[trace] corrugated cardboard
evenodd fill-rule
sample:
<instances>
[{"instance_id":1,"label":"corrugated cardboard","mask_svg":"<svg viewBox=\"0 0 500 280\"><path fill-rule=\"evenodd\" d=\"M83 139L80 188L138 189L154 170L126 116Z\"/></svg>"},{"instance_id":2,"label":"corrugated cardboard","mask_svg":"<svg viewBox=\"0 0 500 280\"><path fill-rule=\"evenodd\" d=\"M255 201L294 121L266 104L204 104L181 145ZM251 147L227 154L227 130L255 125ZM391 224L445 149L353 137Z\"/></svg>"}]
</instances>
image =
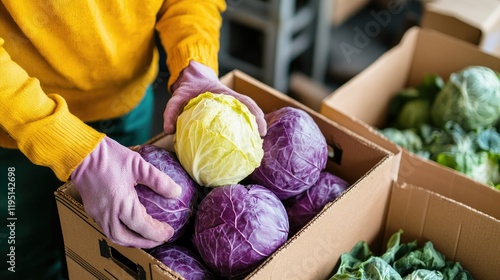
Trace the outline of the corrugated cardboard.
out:
<instances>
[{"instance_id":1,"label":"corrugated cardboard","mask_svg":"<svg viewBox=\"0 0 500 280\"><path fill-rule=\"evenodd\" d=\"M221 80L235 90L254 99L265 113L286 106L290 106L303 109L313 117L335 154L328 162L327 169L348 181L352 186L342 197L330 204L312 221L271 256L259 267L249 275L246 279L291 279L298 276L310 279L326 278L338 259L332 248L347 249L343 238L351 238L352 233L348 231L338 231L339 225L350 219L349 227L357 232L362 232L360 236L372 240L381 239L382 235L377 228L365 229L367 224L381 226L384 222L384 215L389 197L389 190L395 177L393 173L395 163L395 155L357 135L300 103L239 71L233 71L226 75ZM105 236L102 231L85 212L74 186L69 182L58 189L55 193L65 245L69 271L71 279L182 279L179 275L140 249L128 248L113 244ZM159 135L148 142L168 149L172 147L171 136ZM319 264L307 262L315 259L319 254L328 261ZM358 199L367 200L361 207L352 202ZM304 272L303 276L289 273L294 269ZM331 232L337 232L324 238L314 238ZM375 195L377 200L371 199Z\"/></svg>"},{"instance_id":2,"label":"corrugated cardboard","mask_svg":"<svg viewBox=\"0 0 500 280\"><path fill-rule=\"evenodd\" d=\"M494 54L500 57L500 1L496 0L435 0L433 1L428 1L425 6L421 24L422 27L436 30L453 36L479 46L484 52Z\"/></svg>"},{"instance_id":3,"label":"corrugated cardboard","mask_svg":"<svg viewBox=\"0 0 500 280\"><path fill-rule=\"evenodd\" d=\"M327 279L335 273L341 254L349 251L360 240L366 241L374 254L380 255L385 249L389 237L399 229L403 229L402 242L417 240L421 247L425 241L432 241L435 248L445 255L446 259L459 262L477 279L497 279L500 274L500 254L500 220L485 214L450 198L412 184L395 182L389 189L375 188L370 189L360 184L343 196L325 212L287 247L283 249L283 256L293 260L284 272L281 268L273 272L271 265L255 272L264 273L265 279ZM384 198L390 193L390 200L379 204L379 198Z\"/></svg>"},{"instance_id":4,"label":"corrugated cardboard","mask_svg":"<svg viewBox=\"0 0 500 280\"><path fill-rule=\"evenodd\" d=\"M405 151L402 155L400 173L398 179L401 182L409 182L424 187L459 201L496 218L500 218L500 192L491 187L470 179L462 174L448 168L446 168L433 161L424 159L415 155Z\"/></svg>"},{"instance_id":5,"label":"corrugated cardboard","mask_svg":"<svg viewBox=\"0 0 500 280\"><path fill-rule=\"evenodd\" d=\"M56 200L59 213L65 246L66 257L70 279L182 279L179 275L171 270L142 250L118 246L110 242L105 236L103 232L87 214L84 210L76 190L72 184L68 183L58 189L56 193ZM163 266L161 272L166 277L162 278L154 278L151 276L159 271L159 266Z\"/></svg>"},{"instance_id":6,"label":"corrugated cardboard","mask_svg":"<svg viewBox=\"0 0 500 280\"><path fill-rule=\"evenodd\" d=\"M386 148L393 144L376 130L385 125L389 101L395 93L407 86L414 86L420 83L426 73L433 72L447 79L450 74L470 65L484 65L496 70L500 70L500 58L486 54L473 45L436 31L414 27L407 32L400 43L383 55L358 75L339 88L323 100L320 112L326 116L379 145ZM500 219L500 192L488 186L475 182L460 173L431 161L414 156L403 150L398 173L399 180L418 184L431 190L456 200L495 217Z\"/></svg>"},{"instance_id":7,"label":"corrugated cardboard","mask_svg":"<svg viewBox=\"0 0 500 280\"><path fill-rule=\"evenodd\" d=\"M421 247L425 241L432 241L435 248L445 255L447 259L460 262L464 268L468 270L475 279L497 279L500 274L500 257L498 253L500 249L500 220L492 217L442 195L414 185L406 184L399 185L395 184L392 190L390 204L387 216L387 222L385 229L383 248L391 235L399 229L403 229L402 242L408 242L416 239Z\"/></svg>"},{"instance_id":8,"label":"corrugated cardboard","mask_svg":"<svg viewBox=\"0 0 500 280\"><path fill-rule=\"evenodd\" d=\"M335 26L340 25L351 17L357 12L367 5L371 0L330 0L332 3L331 24Z\"/></svg>"}]
</instances>

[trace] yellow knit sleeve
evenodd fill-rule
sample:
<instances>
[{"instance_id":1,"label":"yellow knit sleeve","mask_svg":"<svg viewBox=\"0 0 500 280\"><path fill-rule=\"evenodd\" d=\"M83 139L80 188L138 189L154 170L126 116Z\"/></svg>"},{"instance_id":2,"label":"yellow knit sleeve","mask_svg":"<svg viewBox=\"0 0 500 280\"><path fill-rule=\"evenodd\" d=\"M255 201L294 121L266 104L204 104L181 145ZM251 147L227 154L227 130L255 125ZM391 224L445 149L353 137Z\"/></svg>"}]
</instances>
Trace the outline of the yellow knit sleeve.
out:
<instances>
[{"instance_id":1,"label":"yellow knit sleeve","mask_svg":"<svg viewBox=\"0 0 500 280\"><path fill-rule=\"evenodd\" d=\"M0 125L17 143L18 148L35 164L50 167L61 181L66 181L77 166L97 145L104 136L80 120L69 112L66 102L62 97L56 94L46 94L42 89L38 80L28 75L26 71L13 61L3 47L4 40L0 37L0 87L0 111L3 115L0 119Z\"/></svg>"},{"instance_id":2,"label":"yellow knit sleeve","mask_svg":"<svg viewBox=\"0 0 500 280\"><path fill-rule=\"evenodd\" d=\"M188 66L190 60L194 60L210 67L218 74L218 58L220 34L220 30L222 23L222 18L221 13L226 10L226 5L225 1L215 0L167 0L163 5L158 15L158 19L156 27L167 55L167 66L170 72L170 77L168 83L168 89L177 79L181 71Z\"/></svg>"}]
</instances>

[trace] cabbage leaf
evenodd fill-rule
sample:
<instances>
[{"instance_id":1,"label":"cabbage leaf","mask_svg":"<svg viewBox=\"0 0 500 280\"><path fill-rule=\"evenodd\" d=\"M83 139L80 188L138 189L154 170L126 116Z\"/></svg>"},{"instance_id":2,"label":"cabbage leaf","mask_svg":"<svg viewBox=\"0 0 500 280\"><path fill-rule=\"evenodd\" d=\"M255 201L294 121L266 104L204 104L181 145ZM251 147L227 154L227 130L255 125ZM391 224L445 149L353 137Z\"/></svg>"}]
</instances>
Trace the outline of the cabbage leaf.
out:
<instances>
[{"instance_id":1,"label":"cabbage leaf","mask_svg":"<svg viewBox=\"0 0 500 280\"><path fill-rule=\"evenodd\" d=\"M473 278L467 270L463 269L459 262L446 260L444 255L435 249L431 241L426 241L423 247L419 248L416 240L406 243L401 243L401 236L404 231L400 229L392 235L387 243L386 251L379 256L372 253L365 241L360 241L347 253L341 255L339 265L335 274L330 277L330 280L350 279L351 280L395 279L412 280L429 280L452 279L468 280Z\"/></svg>"}]
</instances>

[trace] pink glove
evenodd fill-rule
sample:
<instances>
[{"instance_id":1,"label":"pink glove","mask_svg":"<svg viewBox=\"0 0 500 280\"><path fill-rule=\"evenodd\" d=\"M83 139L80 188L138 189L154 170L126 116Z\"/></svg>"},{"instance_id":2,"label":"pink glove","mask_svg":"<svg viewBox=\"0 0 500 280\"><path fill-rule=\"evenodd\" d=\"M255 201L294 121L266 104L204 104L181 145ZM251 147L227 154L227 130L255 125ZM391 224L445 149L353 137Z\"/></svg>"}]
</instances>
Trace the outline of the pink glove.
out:
<instances>
[{"instance_id":1,"label":"pink glove","mask_svg":"<svg viewBox=\"0 0 500 280\"><path fill-rule=\"evenodd\" d=\"M168 176L143 159L140 155L106 136L72 173L72 180L81 195L86 212L92 217L103 230L106 236L113 242L120 245L141 248L152 248L165 242L171 238L174 232L171 226L154 219L148 215L144 206L140 203L135 188L136 184L144 184L156 192L168 198L173 198L179 196L182 189Z\"/></svg>"},{"instance_id":2,"label":"pink glove","mask_svg":"<svg viewBox=\"0 0 500 280\"><path fill-rule=\"evenodd\" d=\"M214 93L226 94L234 97L247 106L251 113L255 116L260 135L265 136L267 130L267 126L263 112L257 104L249 97L238 93L221 83L216 74L212 69L202 64L192 60L189 65L183 70L179 78L172 87L173 95L168 102L164 114L164 130L167 134L171 134L175 133L175 129L177 118L190 100L200 94L208 91Z\"/></svg>"}]
</instances>

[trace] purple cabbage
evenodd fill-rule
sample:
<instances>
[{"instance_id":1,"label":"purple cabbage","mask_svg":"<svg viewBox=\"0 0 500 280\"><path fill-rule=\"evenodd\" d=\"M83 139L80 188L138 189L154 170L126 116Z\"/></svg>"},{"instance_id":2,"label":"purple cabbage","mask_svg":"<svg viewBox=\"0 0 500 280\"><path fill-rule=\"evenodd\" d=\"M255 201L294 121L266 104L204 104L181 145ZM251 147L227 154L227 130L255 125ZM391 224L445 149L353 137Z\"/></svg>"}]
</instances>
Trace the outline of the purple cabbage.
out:
<instances>
[{"instance_id":1,"label":"purple cabbage","mask_svg":"<svg viewBox=\"0 0 500 280\"><path fill-rule=\"evenodd\" d=\"M282 200L286 199L299 194L311 187L318 180L320 172L326 167L328 152L326 140L316 123L308 113L300 109L289 107L283 107L265 115L268 128L267 133L263 140L264 155L260 166L254 170L250 176L256 183L266 187L272 191Z\"/></svg>"},{"instance_id":2,"label":"purple cabbage","mask_svg":"<svg viewBox=\"0 0 500 280\"><path fill-rule=\"evenodd\" d=\"M255 268L278 248L287 241L289 226L286 211L281 201L269 189L259 185L248 185L234 184L214 188L201 202L195 220L195 230L193 241L195 247L209 268L216 272L221 276L231 279L242 277Z\"/></svg>"},{"instance_id":3,"label":"purple cabbage","mask_svg":"<svg viewBox=\"0 0 500 280\"><path fill-rule=\"evenodd\" d=\"M192 180L188 173L182 167L175 154L157 146L151 145L144 145L137 151L145 160L172 178L182 189L181 195L177 198L166 198L146 186L139 184L135 187L140 201L145 207L148 213L154 218L162 222L166 222L172 226L174 230L174 234L168 242L173 242L183 234L188 223L193 215L193 205L197 196L198 184Z\"/></svg>"},{"instance_id":4,"label":"purple cabbage","mask_svg":"<svg viewBox=\"0 0 500 280\"><path fill-rule=\"evenodd\" d=\"M187 280L215 280L216 278L214 274L208 269L199 257L194 252L187 248L182 246L165 243L164 244L156 247L149 251L151 255L173 270L177 272Z\"/></svg>"},{"instance_id":5,"label":"purple cabbage","mask_svg":"<svg viewBox=\"0 0 500 280\"><path fill-rule=\"evenodd\" d=\"M321 211L326 204L333 201L343 193L350 185L350 184L341 178L327 171L322 171L316 183L310 188L304 192L283 202L288 215L290 226L290 233L294 234L298 231Z\"/></svg>"}]
</instances>

